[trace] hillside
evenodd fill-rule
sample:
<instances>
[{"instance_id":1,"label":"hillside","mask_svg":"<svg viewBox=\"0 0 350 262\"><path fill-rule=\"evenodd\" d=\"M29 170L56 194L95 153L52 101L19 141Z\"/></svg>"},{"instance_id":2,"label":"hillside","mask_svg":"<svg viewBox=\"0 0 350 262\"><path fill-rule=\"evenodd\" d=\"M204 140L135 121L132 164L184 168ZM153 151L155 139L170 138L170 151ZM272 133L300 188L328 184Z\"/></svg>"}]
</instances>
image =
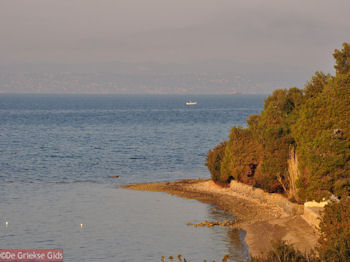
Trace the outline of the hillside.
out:
<instances>
[{"instance_id":1,"label":"hillside","mask_svg":"<svg viewBox=\"0 0 350 262\"><path fill-rule=\"evenodd\" d=\"M277 90L265 100L263 111L258 115L251 115L247 121L248 128L233 127L229 136L229 140L222 143L208 152L206 164L210 170L213 181L226 183L233 179L263 189L268 192L278 192L286 194L288 198L301 202L312 199L320 200L333 194L339 197L349 195L350 189L350 43L343 43L343 49L334 51L336 73L334 76L317 71L303 89L294 88Z\"/></svg>"}]
</instances>

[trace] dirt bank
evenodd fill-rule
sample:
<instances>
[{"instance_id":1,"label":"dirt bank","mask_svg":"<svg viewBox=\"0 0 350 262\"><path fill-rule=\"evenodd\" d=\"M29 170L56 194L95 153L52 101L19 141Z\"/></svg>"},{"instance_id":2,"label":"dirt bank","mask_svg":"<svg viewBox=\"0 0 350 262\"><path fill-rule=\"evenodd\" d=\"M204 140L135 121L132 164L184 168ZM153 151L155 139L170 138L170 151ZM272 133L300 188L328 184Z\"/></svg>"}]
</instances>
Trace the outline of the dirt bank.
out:
<instances>
[{"instance_id":1,"label":"dirt bank","mask_svg":"<svg viewBox=\"0 0 350 262\"><path fill-rule=\"evenodd\" d=\"M307 251L315 246L318 237L311 226L310 226L302 219L300 215L288 215L284 210L277 206L267 203L262 203L255 199L246 196L234 191L229 187L222 187L207 179L199 179L195 180L183 180L175 182L167 182L125 185L121 188L144 191L151 191L164 192L186 198L192 199L196 199L205 203L213 204L232 213L240 222L236 225L243 229L247 232L245 240L252 255L258 255L271 248L271 240L282 239L294 244L294 246L302 251Z\"/></svg>"}]
</instances>

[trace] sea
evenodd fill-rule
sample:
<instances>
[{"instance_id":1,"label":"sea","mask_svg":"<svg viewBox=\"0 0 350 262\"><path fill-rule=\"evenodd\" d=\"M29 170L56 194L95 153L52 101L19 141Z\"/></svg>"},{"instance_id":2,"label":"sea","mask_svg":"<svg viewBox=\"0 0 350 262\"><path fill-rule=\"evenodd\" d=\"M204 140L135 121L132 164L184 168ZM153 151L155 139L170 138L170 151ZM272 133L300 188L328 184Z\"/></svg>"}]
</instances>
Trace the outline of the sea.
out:
<instances>
[{"instance_id":1,"label":"sea","mask_svg":"<svg viewBox=\"0 0 350 262\"><path fill-rule=\"evenodd\" d=\"M162 255L166 258L180 254L189 261L220 261L225 254L229 254L232 261L248 261L249 251L244 241L245 231L224 227L192 227L185 224L191 222L234 220L234 215L196 200L186 199L164 193L132 191L120 188L120 185L149 182L172 181L188 178L209 178L210 174L205 164L207 152L222 141L227 140L232 126L245 126L249 115L259 113L263 108L264 95L60 95L0 94L0 249L63 249L64 261L126 261L130 262L161 261ZM197 105L185 106L187 100L197 101Z\"/></svg>"}]
</instances>

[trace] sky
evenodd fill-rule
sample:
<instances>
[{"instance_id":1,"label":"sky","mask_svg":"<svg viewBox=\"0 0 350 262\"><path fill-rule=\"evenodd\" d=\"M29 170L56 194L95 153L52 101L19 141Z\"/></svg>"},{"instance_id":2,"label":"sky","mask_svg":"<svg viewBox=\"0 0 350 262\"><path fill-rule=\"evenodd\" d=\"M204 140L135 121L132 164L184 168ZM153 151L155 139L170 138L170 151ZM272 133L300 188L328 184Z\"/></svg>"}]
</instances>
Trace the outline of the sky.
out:
<instances>
[{"instance_id":1,"label":"sky","mask_svg":"<svg viewBox=\"0 0 350 262\"><path fill-rule=\"evenodd\" d=\"M222 60L250 64L264 64L285 65L307 69L312 71L321 70L328 72L333 68L332 52L336 48L341 48L342 42L350 42L350 0L344 0L130 0L0 0L0 65L28 63L96 63L114 61L132 62L181 63L196 63Z\"/></svg>"}]
</instances>

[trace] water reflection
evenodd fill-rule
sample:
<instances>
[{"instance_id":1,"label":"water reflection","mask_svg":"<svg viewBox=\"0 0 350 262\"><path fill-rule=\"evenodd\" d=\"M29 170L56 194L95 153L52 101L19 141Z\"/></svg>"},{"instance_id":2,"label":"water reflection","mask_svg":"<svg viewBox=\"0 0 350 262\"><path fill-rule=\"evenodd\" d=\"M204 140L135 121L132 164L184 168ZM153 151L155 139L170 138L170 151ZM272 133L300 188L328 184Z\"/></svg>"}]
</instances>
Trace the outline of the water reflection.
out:
<instances>
[{"instance_id":1,"label":"water reflection","mask_svg":"<svg viewBox=\"0 0 350 262\"><path fill-rule=\"evenodd\" d=\"M146 261L160 261L161 256L175 256L179 253L191 261L215 260L219 262L225 254L229 254L233 257L233 261L246 261L246 250L241 241L242 237L242 231L224 227L214 227L210 228L202 227L195 228L186 225L186 221L201 222L205 220L217 220L221 221L234 219L231 214L195 200L181 198L163 193L151 192L139 192L117 188L116 185L110 185L95 183L66 183L28 184L21 187L23 191L17 191L15 199L9 197L17 187L15 182L2 187L3 191L0 197L1 222L0 231L0 247L5 248L63 248L65 261ZM3 226L5 221L9 221L8 227ZM84 225L81 229L80 223Z\"/></svg>"},{"instance_id":2,"label":"water reflection","mask_svg":"<svg viewBox=\"0 0 350 262\"><path fill-rule=\"evenodd\" d=\"M214 228L212 236L215 240L223 243L228 251L224 254L229 254L231 258L231 261L235 261L240 262L247 261L249 257L249 253L248 248L244 242L245 232L244 230L236 228L225 227L209 228L209 230ZM226 220L230 221L234 221L236 217L229 212L218 208L212 205L208 205L207 211L208 213L208 221L220 221L222 222Z\"/></svg>"}]
</instances>

